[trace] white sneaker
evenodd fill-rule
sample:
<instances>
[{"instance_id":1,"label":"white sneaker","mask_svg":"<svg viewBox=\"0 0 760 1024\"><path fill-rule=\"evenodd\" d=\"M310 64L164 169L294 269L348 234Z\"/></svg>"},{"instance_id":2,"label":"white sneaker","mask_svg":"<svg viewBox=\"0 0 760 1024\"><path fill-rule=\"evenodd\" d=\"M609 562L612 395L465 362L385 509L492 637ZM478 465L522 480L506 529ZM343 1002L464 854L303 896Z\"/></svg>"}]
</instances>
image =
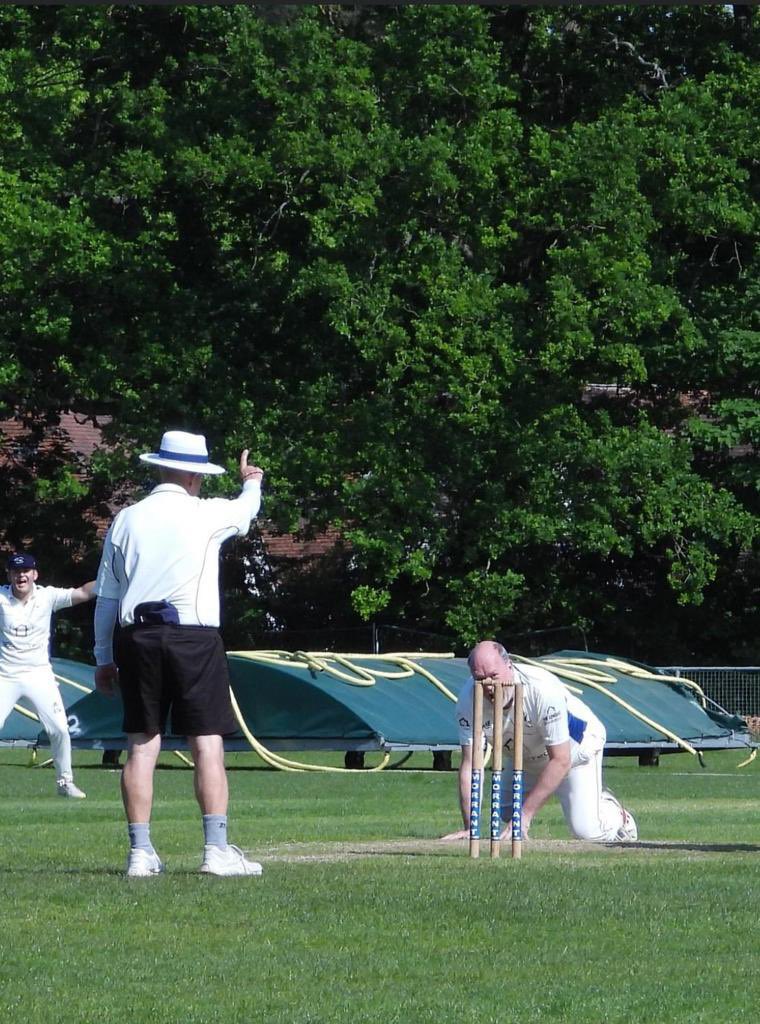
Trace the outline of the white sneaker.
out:
<instances>
[{"instance_id":1,"label":"white sneaker","mask_svg":"<svg viewBox=\"0 0 760 1024\"><path fill-rule=\"evenodd\" d=\"M64 777L57 780L56 784L58 795L65 798L84 799L87 795L74 784L73 780Z\"/></svg>"},{"instance_id":2,"label":"white sneaker","mask_svg":"<svg viewBox=\"0 0 760 1024\"><path fill-rule=\"evenodd\" d=\"M204 859L199 872L223 876L239 876L243 875L260 876L263 870L262 865L257 862L248 860L240 848L230 844L224 849L212 844L204 846Z\"/></svg>"},{"instance_id":3,"label":"white sneaker","mask_svg":"<svg viewBox=\"0 0 760 1024\"><path fill-rule=\"evenodd\" d=\"M611 792L605 789L602 793L602 799L611 802L622 813L622 823L617 832L613 841L620 842L633 842L637 840L638 836L637 826L634 817Z\"/></svg>"},{"instance_id":4,"label":"white sneaker","mask_svg":"<svg viewBox=\"0 0 760 1024\"><path fill-rule=\"evenodd\" d=\"M638 832L636 823L633 817L627 809L621 807L623 815L623 822L616 836L617 841L624 842L633 842L637 840L638 836Z\"/></svg>"},{"instance_id":5,"label":"white sneaker","mask_svg":"<svg viewBox=\"0 0 760 1024\"><path fill-rule=\"evenodd\" d=\"M130 849L127 865L126 873L127 877L151 877L159 874L164 871L164 866L155 851L150 852L141 848Z\"/></svg>"}]
</instances>

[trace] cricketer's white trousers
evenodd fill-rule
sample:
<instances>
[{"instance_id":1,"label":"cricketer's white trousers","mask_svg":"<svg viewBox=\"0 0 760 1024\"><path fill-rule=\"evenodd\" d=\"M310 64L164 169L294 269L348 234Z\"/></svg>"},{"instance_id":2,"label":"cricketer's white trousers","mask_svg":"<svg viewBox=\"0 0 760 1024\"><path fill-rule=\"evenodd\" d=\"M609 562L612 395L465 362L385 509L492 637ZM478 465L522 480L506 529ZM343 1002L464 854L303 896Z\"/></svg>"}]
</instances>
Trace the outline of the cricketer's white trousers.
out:
<instances>
[{"instance_id":1,"label":"cricketer's white trousers","mask_svg":"<svg viewBox=\"0 0 760 1024\"><path fill-rule=\"evenodd\" d=\"M58 778L71 777L72 771L71 742L68 730L67 716L53 672L47 668L37 668L26 671L23 680L0 675L0 727L1 729L15 704L23 697L31 704L50 740L51 750Z\"/></svg>"},{"instance_id":2,"label":"cricketer's white trousers","mask_svg":"<svg viewBox=\"0 0 760 1024\"><path fill-rule=\"evenodd\" d=\"M614 842L623 823L623 809L615 798L604 792L602 782L602 763L606 734L588 731L579 745L573 744L571 769L556 791L567 825L574 838L591 842ZM524 792L526 796L533 787L541 770L549 757L534 765L526 765L524 776Z\"/></svg>"}]
</instances>

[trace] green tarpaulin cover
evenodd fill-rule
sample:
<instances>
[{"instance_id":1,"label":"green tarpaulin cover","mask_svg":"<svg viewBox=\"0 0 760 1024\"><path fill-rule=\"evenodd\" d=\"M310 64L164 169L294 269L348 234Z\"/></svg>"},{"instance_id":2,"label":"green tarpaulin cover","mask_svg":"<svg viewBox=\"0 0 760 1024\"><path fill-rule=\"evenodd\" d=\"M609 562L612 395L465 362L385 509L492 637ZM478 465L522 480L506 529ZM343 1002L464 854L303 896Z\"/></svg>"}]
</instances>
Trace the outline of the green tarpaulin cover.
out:
<instances>
[{"instance_id":1,"label":"green tarpaulin cover","mask_svg":"<svg viewBox=\"0 0 760 1024\"><path fill-rule=\"evenodd\" d=\"M385 660L352 654L348 664L325 657L312 663L254 659L268 656L252 652L253 659L240 652L228 655L233 690L247 728L265 746L275 750L360 750L457 749L458 735L453 703L441 688L456 696L469 675L465 660L421 655L405 663L403 656L386 655ZM644 748L679 749L671 739L621 705L622 700L654 722L699 748L746 746L750 742L743 720L701 703L697 691L671 677L647 678L652 669L629 662L623 664L607 655L562 650L537 659L575 689L605 724L608 735L608 753L632 753ZM81 695L65 682L62 686L74 746L101 748L123 748L127 742L121 728L121 702L93 693ZM48 742L37 724L14 712L0 735L0 742ZM53 666L63 679L93 686L93 667L57 659ZM242 731L225 739L228 749L250 748ZM186 748L185 738L173 736L170 728L164 744L167 748ZM385 678L377 673L402 674L407 663L415 669L403 678ZM374 685L351 685L341 674L362 683L367 672ZM600 670L607 680L599 682Z\"/></svg>"}]
</instances>

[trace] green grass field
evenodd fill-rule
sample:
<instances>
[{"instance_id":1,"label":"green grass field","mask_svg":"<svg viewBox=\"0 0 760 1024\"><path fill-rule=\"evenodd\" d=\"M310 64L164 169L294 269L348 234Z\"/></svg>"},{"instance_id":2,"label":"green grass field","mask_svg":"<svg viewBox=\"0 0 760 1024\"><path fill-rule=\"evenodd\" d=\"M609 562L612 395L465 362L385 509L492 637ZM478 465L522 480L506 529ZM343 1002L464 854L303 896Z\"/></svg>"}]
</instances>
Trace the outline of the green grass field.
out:
<instances>
[{"instance_id":1,"label":"green grass field","mask_svg":"<svg viewBox=\"0 0 760 1024\"><path fill-rule=\"evenodd\" d=\"M158 774L153 839L168 867L161 878L128 881L122 876L127 846L115 772L100 769L98 753L76 753L77 781L88 793L87 801L63 801L55 795L52 770L27 768L25 752L0 750L0 846L3 919L0 964L0 1004L5 1021L188 1024L255 1022L298 1024L429 1022L723 1022L748 1020L758 1007L756 904L760 887L760 761L738 771L739 752L708 754L705 770L685 755L662 758L660 768L639 768L633 758L608 762L606 781L637 814L641 843L633 848L595 848L569 843L557 804L541 813L522 861L469 861L463 848L433 843L438 834L455 827L455 774L429 771L430 757L420 755L401 770L372 775L285 774L259 768L253 756L231 756L231 838L265 864L263 879L216 879L198 875L202 837L190 772L166 754Z\"/></svg>"}]
</instances>

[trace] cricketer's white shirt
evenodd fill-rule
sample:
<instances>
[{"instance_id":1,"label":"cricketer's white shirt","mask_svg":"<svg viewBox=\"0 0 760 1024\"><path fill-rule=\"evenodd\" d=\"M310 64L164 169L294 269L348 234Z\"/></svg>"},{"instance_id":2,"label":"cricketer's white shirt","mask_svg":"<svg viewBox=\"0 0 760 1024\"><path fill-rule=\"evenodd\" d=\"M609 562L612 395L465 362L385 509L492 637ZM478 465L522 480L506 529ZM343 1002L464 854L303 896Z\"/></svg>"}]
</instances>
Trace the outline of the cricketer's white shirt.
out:
<instances>
[{"instance_id":1,"label":"cricketer's white shirt","mask_svg":"<svg viewBox=\"0 0 760 1024\"><path fill-rule=\"evenodd\" d=\"M71 606L74 590L34 585L31 593L25 603L14 597L11 586L0 586L0 678L17 679L24 677L31 670L50 667L49 652L51 620L52 613Z\"/></svg>"},{"instance_id":2,"label":"cricketer's white shirt","mask_svg":"<svg viewBox=\"0 0 760 1024\"><path fill-rule=\"evenodd\" d=\"M591 751L602 749L606 738L606 732L602 723L582 701L566 689L557 676L540 666L519 664L514 666L514 671L523 683L523 755L526 772L539 766L548 759L547 747L570 741L572 764L584 763ZM472 745L472 709L474 680L470 677L458 696L456 712L459 727L460 745ZM483 729L486 739L491 743L493 736L493 702L484 695L483 710ZM503 714L504 746L511 751L514 738L513 705Z\"/></svg>"},{"instance_id":3,"label":"cricketer's white shirt","mask_svg":"<svg viewBox=\"0 0 760 1024\"><path fill-rule=\"evenodd\" d=\"M168 600L178 611L180 624L187 625L219 626L220 617L218 579L219 551L223 542L236 534L246 534L260 507L261 491L260 481L248 481L236 500L192 497L181 485L161 483L143 500L119 512L108 531L101 559L96 585L96 596L119 600L119 620L122 625L134 624L134 607L146 601Z\"/></svg>"}]
</instances>

